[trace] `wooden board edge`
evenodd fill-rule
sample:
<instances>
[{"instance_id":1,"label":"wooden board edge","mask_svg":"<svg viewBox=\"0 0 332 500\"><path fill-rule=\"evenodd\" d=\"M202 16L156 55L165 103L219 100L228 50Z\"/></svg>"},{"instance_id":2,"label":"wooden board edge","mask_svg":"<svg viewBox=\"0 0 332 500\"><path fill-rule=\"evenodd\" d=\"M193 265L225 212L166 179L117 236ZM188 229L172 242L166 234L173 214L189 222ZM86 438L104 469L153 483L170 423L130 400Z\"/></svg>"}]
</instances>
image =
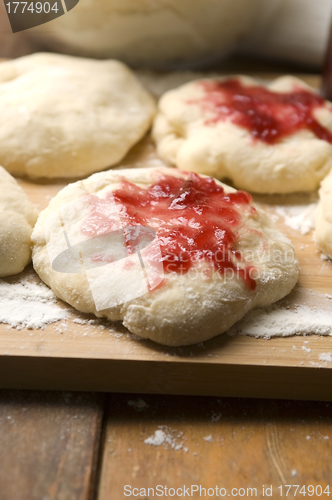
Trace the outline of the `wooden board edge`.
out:
<instances>
[{"instance_id":1,"label":"wooden board edge","mask_svg":"<svg viewBox=\"0 0 332 500\"><path fill-rule=\"evenodd\" d=\"M184 363L170 364L166 362L109 360L92 359L21 357L12 356L0 358L0 388L9 389L18 389L57 390L138 393L208 396L243 397L277 399L287 399L332 401L332 370L324 367L292 367L245 365L222 365L206 363L195 365Z\"/></svg>"}]
</instances>

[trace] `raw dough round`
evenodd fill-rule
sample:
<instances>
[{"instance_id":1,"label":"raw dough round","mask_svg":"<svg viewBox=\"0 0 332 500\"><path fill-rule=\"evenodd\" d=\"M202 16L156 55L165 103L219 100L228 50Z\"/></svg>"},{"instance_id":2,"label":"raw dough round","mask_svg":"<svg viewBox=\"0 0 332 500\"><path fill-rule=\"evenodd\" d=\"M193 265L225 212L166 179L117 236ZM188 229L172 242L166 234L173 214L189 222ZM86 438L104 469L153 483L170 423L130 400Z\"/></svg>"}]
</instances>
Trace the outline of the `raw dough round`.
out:
<instances>
[{"instance_id":1,"label":"raw dough round","mask_svg":"<svg viewBox=\"0 0 332 500\"><path fill-rule=\"evenodd\" d=\"M125 65L117 61L98 61L53 54L38 53L0 64L0 163L11 173L33 177L72 177L83 176L109 167L120 161L134 144L142 138L150 127L155 111L154 100Z\"/></svg>"},{"instance_id":2,"label":"raw dough round","mask_svg":"<svg viewBox=\"0 0 332 500\"><path fill-rule=\"evenodd\" d=\"M298 279L298 264L291 242L276 229L269 217L251 203L249 195L206 177L167 168L144 168L102 172L65 187L40 215L33 233L33 264L37 273L59 298L67 302L80 311L120 321L133 333L169 346L188 345L209 339L225 331L253 308L267 305L280 299L290 292ZM156 229L164 265L164 276L146 293L110 307L105 307L111 295L126 297L138 283L133 262L122 261L120 268L114 268L114 248L108 251L101 242L103 235L107 237L120 226L112 226L113 211L105 201L112 192L116 198L119 192L125 194L126 199L134 201L133 214L146 217L145 226ZM213 210L204 222L204 210L210 211L210 203L197 185L206 181L219 190ZM227 231L232 225L233 216L238 218L233 229L234 243L229 247L217 242L228 241ZM124 201L126 207L117 205L120 215L126 227L131 208ZM187 254L202 237L200 251L188 259ZM161 185L177 181L183 187L168 191ZM232 273L226 248L231 248L231 260L235 259L237 272ZM217 263L226 262L225 269L215 270L213 258L219 252ZM203 242L208 236L213 229L214 248ZM238 196L246 201L222 202L223 192L228 199ZM158 216L158 202L167 206L165 214ZM190 261L189 270L179 272L175 262L184 266ZM75 271L72 260L76 248L80 248ZM209 227L219 209L224 215ZM145 269L149 272L147 255L142 252ZM179 235L182 230L192 234L186 240ZM164 235L165 226L172 231ZM250 269L255 276L249 281ZM189 208L183 207L187 198ZM210 257L202 259L202 252ZM229 207L233 208L236 212L228 212ZM142 199L142 205L138 204L137 199ZM174 258L180 254L180 261ZM158 200L156 209L155 196ZM64 228L67 236L63 236Z\"/></svg>"},{"instance_id":3,"label":"raw dough round","mask_svg":"<svg viewBox=\"0 0 332 500\"><path fill-rule=\"evenodd\" d=\"M235 123L238 116L227 111L219 117L219 111L223 94L219 93L214 104L215 95L209 94L209 86L215 82L226 82L226 77L218 80L197 80L170 91L161 98L153 129L153 134L159 154L165 161L182 169L210 175L220 179L228 178L239 188L258 193L286 193L315 190L332 167L332 144L319 138L309 129L305 128L280 138L277 142L269 143L254 137L248 129ZM267 86L268 89L281 94L287 92L304 89L316 96L311 88L299 79L289 76L285 76L277 79ZM315 107L313 115L317 122L332 133L332 111L331 104L323 101L323 105ZM252 78L239 76L230 78L241 83L244 87L257 86L258 82ZM281 117L286 112L290 122L293 118L292 110L281 109Z\"/></svg>"},{"instance_id":4,"label":"raw dough round","mask_svg":"<svg viewBox=\"0 0 332 500\"><path fill-rule=\"evenodd\" d=\"M251 26L257 19L263 0L168 0L80 0L78 5L65 15L53 20L50 26L46 24L28 31L29 36L38 36L54 50L91 57L108 57L120 59L131 65L160 68L205 65L218 60L249 32Z\"/></svg>"},{"instance_id":5,"label":"raw dough round","mask_svg":"<svg viewBox=\"0 0 332 500\"><path fill-rule=\"evenodd\" d=\"M36 210L31 202L12 176L4 169L0 166L0 277L3 277L20 273L31 260L31 233L38 216Z\"/></svg>"},{"instance_id":6,"label":"raw dough round","mask_svg":"<svg viewBox=\"0 0 332 500\"><path fill-rule=\"evenodd\" d=\"M329 175L322 181L320 190L319 191L320 201L317 208L315 223L315 239L317 244L326 255L332 259L332 170Z\"/></svg>"}]
</instances>

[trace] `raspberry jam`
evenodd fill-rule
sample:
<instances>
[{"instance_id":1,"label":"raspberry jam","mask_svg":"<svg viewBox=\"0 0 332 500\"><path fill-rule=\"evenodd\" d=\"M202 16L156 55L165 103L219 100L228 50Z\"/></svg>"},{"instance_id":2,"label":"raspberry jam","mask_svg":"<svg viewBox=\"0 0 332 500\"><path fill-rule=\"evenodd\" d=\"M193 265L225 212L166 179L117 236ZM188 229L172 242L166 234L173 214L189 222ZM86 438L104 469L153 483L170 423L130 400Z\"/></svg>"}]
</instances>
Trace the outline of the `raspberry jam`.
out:
<instances>
[{"instance_id":1,"label":"raspberry jam","mask_svg":"<svg viewBox=\"0 0 332 500\"><path fill-rule=\"evenodd\" d=\"M229 119L235 124L245 128L251 133L252 137L269 144L274 144L284 137L291 135L303 129L308 129L318 138L326 141L332 144L332 133L315 119L314 113L316 109L325 105L324 99L319 95L302 88L294 88L293 92L281 93L272 91L263 86L245 86L236 78L223 81L210 81L200 82L199 85L203 87L205 94L202 98L191 102L200 103L205 110L213 112L216 116L206 122L210 124Z\"/></svg>"},{"instance_id":2,"label":"raspberry jam","mask_svg":"<svg viewBox=\"0 0 332 500\"><path fill-rule=\"evenodd\" d=\"M186 179L165 175L148 188L143 188L124 180L112 195L119 208L120 216L123 226L149 226L157 232L165 272L187 273L197 261L204 261L210 264L207 268L207 279L213 271L228 276L227 270L232 270L235 275L240 276L251 290L255 289L256 283L250 271L255 270L253 266L248 266L242 259L237 247L238 240L237 231L244 224L240 211L255 217L256 209L251 205L252 198L248 193L241 191L227 194L213 179L201 177L194 173L189 173ZM112 198L101 199L93 195L89 200L91 213L81 228L83 234L93 237L118 229L111 220L107 221L107 206Z\"/></svg>"}]
</instances>

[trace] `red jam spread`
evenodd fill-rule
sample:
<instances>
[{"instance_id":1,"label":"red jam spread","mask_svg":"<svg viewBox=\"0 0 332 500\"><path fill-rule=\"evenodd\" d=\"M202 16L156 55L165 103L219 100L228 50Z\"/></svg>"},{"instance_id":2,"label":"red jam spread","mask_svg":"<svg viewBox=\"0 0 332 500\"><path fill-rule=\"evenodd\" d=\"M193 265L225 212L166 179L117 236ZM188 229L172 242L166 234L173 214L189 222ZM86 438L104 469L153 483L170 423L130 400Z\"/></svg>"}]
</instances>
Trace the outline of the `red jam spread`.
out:
<instances>
[{"instance_id":1,"label":"red jam spread","mask_svg":"<svg viewBox=\"0 0 332 500\"><path fill-rule=\"evenodd\" d=\"M227 270L232 270L236 276L240 276L251 290L255 289L256 283L250 270L256 270L242 261L240 253L236 249L238 240L237 231L243 223L240 210L255 216L257 210L251 205L252 198L248 193L241 191L227 194L213 179L201 177L194 173L189 173L187 179L164 175L150 187L144 188L123 180L118 188L108 197L101 199L94 196L90 199L91 214L81 227L82 232L91 238L118 229L111 220L107 221L107 205L111 202L112 196L120 208L120 216L123 226L147 226L156 229L165 272L187 273L197 261L203 260L209 263L208 269L227 276Z\"/></svg>"},{"instance_id":2,"label":"red jam spread","mask_svg":"<svg viewBox=\"0 0 332 500\"><path fill-rule=\"evenodd\" d=\"M284 137L291 135L303 129L308 129L318 138L332 143L332 133L315 119L314 113L316 109L325 105L324 99L319 95L299 87L295 87L293 91L285 93L274 92L263 86L245 86L236 78L223 81L206 81L199 84L205 89L205 95L200 99L192 102L198 102L208 111L213 112L216 116L206 122L210 124L223 120L230 119L234 124L248 129L253 137L268 144L274 144Z\"/></svg>"}]
</instances>

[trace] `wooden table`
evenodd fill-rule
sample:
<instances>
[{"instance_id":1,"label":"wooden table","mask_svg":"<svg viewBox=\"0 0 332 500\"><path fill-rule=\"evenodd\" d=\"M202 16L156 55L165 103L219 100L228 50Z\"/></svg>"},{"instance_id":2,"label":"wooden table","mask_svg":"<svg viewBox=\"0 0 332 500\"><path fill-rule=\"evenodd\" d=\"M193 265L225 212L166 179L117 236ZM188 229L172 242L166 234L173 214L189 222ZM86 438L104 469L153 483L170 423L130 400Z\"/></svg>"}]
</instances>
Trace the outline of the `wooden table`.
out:
<instances>
[{"instance_id":1,"label":"wooden table","mask_svg":"<svg viewBox=\"0 0 332 500\"><path fill-rule=\"evenodd\" d=\"M274 498L280 498L278 486L285 484L322 485L324 489L332 480L331 444L332 440L332 403L319 403L270 400L116 394L104 396L92 393L0 391L0 500L119 500L124 498L124 488L155 488L159 485L174 488L196 485L206 488L225 488L228 494L232 488L257 488L257 498L263 498L262 489L272 485ZM159 446L148 445L144 441L160 430L170 441ZM197 492L192 498L200 498Z\"/></svg>"},{"instance_id":2,"label":"wooden table","mask_svg":"<svg viewBox=\"0 0 332 500\"><path fill-rule=\"evenodd\" d=\"M177 396L81 393L1 390L0 395L0 500L116 500L126 498L123 487L142 488L154 488L158 485L174 488L195 485L208 489L218 487L217 494L230 494L233 487L244 498L250 498L250 488L257 488L257 498L267 498L269 486L273 488L273 498L281 498L278 487L283 484L320 485L324 488L330 481L332 493L332 403L317 402ZM23 33L11 36L7 20L3 16L3 2L0 6L0 57L13 57L30 52L34 48ZM280 71L281 67L259 64L253 68L262 71ZM148 444L144 441L157 436L165 441L159 447ZM237 72L237 65L231 62L228 67ZM287 498L295 498L293 487ZM204 498L197 492L190 498ZM144 498L153 498L151 489ZM206 498L217 498L216 493Z\"/></svg>"}]
</instances>

